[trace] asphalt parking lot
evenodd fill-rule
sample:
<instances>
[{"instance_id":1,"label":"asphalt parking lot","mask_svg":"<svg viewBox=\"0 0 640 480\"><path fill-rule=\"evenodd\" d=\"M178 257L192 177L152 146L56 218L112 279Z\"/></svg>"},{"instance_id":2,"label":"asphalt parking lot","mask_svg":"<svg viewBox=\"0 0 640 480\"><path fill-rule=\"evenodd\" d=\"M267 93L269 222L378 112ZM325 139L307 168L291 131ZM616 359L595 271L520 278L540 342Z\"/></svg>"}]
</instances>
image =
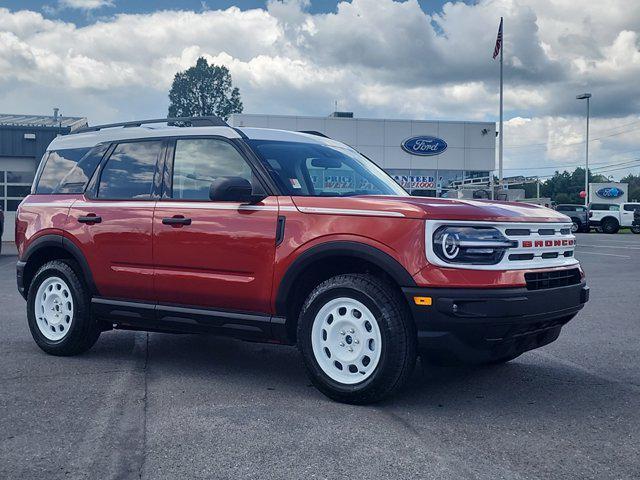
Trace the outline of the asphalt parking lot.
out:
<instances>
[{"instance_id":1,"label":"asphalt parking lot","mask_svg":"<svg viewBox=\"0 0 640 480\"><path fill-rule=\"evenodd\" d=\"M107 332L89 353L75 358L57 358L42 353L32 340L25 320L25 303L15 289L14 256L0 256L0 478L146 478L374 478L503 479L544 478L606 479L640 478L640 235L580 234L576 256L583 262L591 289L591 301L555 343L502 366L478 368L440 368L419 364L409 385L395 398L374 406L356 407L331 402L309 385L296 349L201 336Z\"/></svg>"}]
</instances>

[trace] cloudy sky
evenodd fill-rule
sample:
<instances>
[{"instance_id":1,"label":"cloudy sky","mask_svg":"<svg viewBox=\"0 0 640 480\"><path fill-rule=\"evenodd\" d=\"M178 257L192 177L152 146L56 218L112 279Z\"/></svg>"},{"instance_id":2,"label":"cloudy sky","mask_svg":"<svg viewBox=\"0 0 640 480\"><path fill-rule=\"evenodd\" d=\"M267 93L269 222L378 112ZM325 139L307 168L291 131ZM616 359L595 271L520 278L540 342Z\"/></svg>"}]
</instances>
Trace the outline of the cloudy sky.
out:
<instances>
[{"instance_id":1,"label":"cloudy sky","mask_svg":"<svg viewBox=\"0 0 640 480\"><path fill-rule=\"evenodd\" d=\"M591 163L599 170L616 178L629 172L640 173L640 144L640 0L481 0L473 1L311 0L170 1L120 0L0 0L0 112L43 114L59 105L63 114L87 116L91 124L165 115L168 107L167 93L175 72L190 67L200 55L229 67L242 95L246 113L327 115L337 100L340 110L351 110L359 117L497 121L498 115L498 63L491 58L500 15L505 18L505 174L547 174L584 162L584 102L575 100L576 93L592 92Z\"/></svg>"}]
</instances>

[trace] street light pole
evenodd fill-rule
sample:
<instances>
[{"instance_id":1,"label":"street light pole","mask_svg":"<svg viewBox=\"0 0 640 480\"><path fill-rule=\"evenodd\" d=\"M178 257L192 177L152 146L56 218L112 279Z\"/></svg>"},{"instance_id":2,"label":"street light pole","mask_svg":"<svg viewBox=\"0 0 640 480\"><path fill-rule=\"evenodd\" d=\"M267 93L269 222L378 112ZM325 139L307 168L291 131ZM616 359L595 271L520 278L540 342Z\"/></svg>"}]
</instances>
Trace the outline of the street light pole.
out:
<instances>
[{"instance_id":1,"label":"street light pole","mask_svg":"<svg viewBox=\"0 0 640 480\"><path fill-rule=\"evenodd\" d=\"M588 206L589 200L589 189L588 191L589 183L588 179L589 177L589 127L590 107L590 103L591 93L582 93L584 94L577 95L576 99L580 100L587 99L586 131L586 157L585 180L585 206Z\"/></svg>"}]
</instances>

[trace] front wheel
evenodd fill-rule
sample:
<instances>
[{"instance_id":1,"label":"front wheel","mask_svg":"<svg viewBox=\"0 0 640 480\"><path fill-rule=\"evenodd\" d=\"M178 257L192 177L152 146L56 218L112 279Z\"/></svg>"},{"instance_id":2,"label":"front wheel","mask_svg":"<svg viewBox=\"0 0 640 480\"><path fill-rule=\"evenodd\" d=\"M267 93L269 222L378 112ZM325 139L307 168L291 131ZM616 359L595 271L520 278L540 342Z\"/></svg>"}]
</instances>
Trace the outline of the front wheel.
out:
<instances>
[{"instance_id":1,"label":"front wheel","mask_svg":"<svg viewBox=\"0 0 640 480\"><path fill-rule=\"evenodd\" d=\"M53 355L65 356L79 354L89 349L97 340L101 331L98 324L90 315L90 300L87 288L84 283L75 272L73 264L69 261L55 260L47 263L39 269L29 287L27 299L27 315L29 328L36 343L44 351Z\"/></svg>"},{"instance_id":2,"label":"front wheel","mask_svg":"<svg viewBox=\"0 0 640 480\"><path fill-rule=\"evenodd\" d=\"M416 358L416 335L409 312L400 295L394 288L375 276L364 274L347 274L334 277L321 283L311 292L301 310L298 327L298 345L311 381L323 393L334 400L355 404L364 404L378 401L396 391L406 381L414 367Z\"/></svg>"},{"instance_id":3,"label":"front wheel","mask_svg":"<svg viewBox=\"0 0 640 480\"><path fill-rule=\"evenodd\" d=\"M640 234L640 225L636 225L631 227L631 231L635 234Z\"/></svg>"}]
</instances>

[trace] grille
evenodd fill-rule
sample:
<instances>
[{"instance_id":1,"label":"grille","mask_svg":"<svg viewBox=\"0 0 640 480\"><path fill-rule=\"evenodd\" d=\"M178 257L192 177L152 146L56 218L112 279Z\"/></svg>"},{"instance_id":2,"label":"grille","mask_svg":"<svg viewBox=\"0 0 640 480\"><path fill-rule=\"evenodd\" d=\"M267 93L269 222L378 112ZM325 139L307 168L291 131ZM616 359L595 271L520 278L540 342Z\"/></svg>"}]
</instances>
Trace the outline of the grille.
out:
<instances>
[{"instance_id":1,"label":"grille","mask_svg":"<svg viewBox=\"0 0 640 480\"><path fill-rule=\"evenodd\" d=\"M580 271L576 268L566 270L538 272L531 272L525 273L526 287L529 290L537 290L554 288L579 284L580 282Z\"/></svg>"},{"instance_id":2,"label":"grille","mask_svg":"<svg viewBox=\"0 0 640 480\"><path fill-rule=\"evenodd\" d=\"M574 257L575 237L571 232L571 224L560 222L473 222L437 220L428 220L425 227L427 258L431 263L451 268L460 268L480 270L519 270L548 269L558 267L576 267L579 261ZM433 234L442 225L469 226L483 227L488 226L498 229L510 243L510 247L505 249L504 254L497 263L489 265L467 264L453 265L442 261L435 253L433 249Z\"/></svg>"}]
</instances>

